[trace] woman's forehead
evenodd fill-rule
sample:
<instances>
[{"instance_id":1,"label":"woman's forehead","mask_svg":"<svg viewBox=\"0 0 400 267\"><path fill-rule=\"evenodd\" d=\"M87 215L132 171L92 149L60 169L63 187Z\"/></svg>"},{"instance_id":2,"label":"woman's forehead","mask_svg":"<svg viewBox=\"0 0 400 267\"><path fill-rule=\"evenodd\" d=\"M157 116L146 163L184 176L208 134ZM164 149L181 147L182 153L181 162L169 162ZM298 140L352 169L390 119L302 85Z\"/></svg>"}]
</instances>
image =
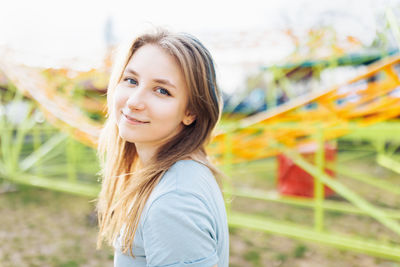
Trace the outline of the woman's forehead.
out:
<instances>
[{"instance_id":1,"label":"woman's forehead","mask_svg":"<svg viewBox=\"0 0 400 267\"><path fill-rule=\"evenodd\" d=\"M169 76L180 79L183 79L183 74L179 65L174 57L162 48L156 45L148 44L141 47L134 52L127 65L124 72L134 71L140 75L140 72L145 72L149 74Z\"/></svg>"}]
</instances>

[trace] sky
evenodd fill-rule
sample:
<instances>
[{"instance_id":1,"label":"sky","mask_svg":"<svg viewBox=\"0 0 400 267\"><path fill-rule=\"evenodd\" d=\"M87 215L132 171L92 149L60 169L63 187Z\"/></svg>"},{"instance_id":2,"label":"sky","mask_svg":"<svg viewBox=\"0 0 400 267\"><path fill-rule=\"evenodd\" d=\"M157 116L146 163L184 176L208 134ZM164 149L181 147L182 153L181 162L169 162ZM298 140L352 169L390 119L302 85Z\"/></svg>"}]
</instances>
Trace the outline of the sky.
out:
<instances>
[{"instance_id":1,"label":"sky","mask_svg":"<svg viewBox=\"0 0 400 267\"><path fill-rule=\"evenodd\" d=\"M89 0L37 0L33 1L25 0L3 1L0 18L0 56L7 51L7 55L12 55L16 61L29 65L48 67L64 66L79 69L86 69L98 66L103 59L106 47L104 30L107 19L112 19L113 31L117 43L130 38L137 31L150 25L163 26L175 31L186 31L194 34L208 32L229 32L265 30L281 30L290 28L296 31L301 31L319 24L333 24L339 34L355 36L367 44L372 42L378 26L375 17L376 12L382 11L387 6L398 6L400 0L260 0L233 1L224 0L203 0L199 1L159 0L140 1L132 0L95 1ZM283 44L269 48L271 57L280 58L291 52L293 47Z\"/></svg>"},{"instance_id":2,"label":"sky","mask_svg":"<svg viewBox=\"0 0 400 267\"><path fill-rule=\"evenodd\" d=\"M26 1L17 0L9 1L2 8L2 14L0 18L0 44L6 44L21 53L46 57L51 56L49 60L32 58L33 61L42 61L42 64L51 64L54 59L69 58L74 56L92 58L104 51L104 25L107 18L112 18L116 37L118 41L123 40L139 29L151 25L165 26L178 31L195 31L211 29L248 29L265 25L264 20L271 15L271 10L278 8L282 5L280 1L271 2L271 6L267 8L263 1L248 1L246 6L251 5L243 10L243 3L235 5L230 1L212 1L208 0L196 1L179 1L175 0L165 1L125 1L121 0L107 1L82 1L78 0L62 1Z\"/></svg>"}]
</instances>

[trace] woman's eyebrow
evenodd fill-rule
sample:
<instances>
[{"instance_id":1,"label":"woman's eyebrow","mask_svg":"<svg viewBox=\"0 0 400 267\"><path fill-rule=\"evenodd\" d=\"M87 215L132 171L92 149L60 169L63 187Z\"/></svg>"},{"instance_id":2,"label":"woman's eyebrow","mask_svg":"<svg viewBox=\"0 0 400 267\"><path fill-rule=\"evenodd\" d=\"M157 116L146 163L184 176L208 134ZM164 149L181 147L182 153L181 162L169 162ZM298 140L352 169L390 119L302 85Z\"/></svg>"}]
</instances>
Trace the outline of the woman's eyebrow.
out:
<instances>
[{"instance_id":1,"label":"woman's eyebrow","mask_svg":"<svg viewBox=\"0 0 400 267\"><path fill-rule=\"evenodd\" d=\"M135 75L138 76L140 75L135 71L133 70L134 69L126 68L124 72L126 73L130 73Z\"/></svg>"},{"instance_id":2,"label":"woman's eyebrow","mask_svg":"<svg viewBox=\"0 0 400 267\"><path fill-rule=\"evenodd\" d=\"M154 79L152 80L158 83L166 85L170 87L176 88L174 84L172 84L169 80L163 79Z\"/></svg>"},{"instance_id":3,"label":"woman's eyebrow","mask_svg":"<svg viewBox=\"0 0 400 267\"><path fill-rule=\"evenodd\" d=\"M176 88L176 87L173 83L166 79L157 78L152 80L154 81L154 82L166 85L171 87ZM137 72L130 68L126 68L125 71L125 73L130 73L136 76L140 77L140 76Z\"/></svg>"}]
</instances>

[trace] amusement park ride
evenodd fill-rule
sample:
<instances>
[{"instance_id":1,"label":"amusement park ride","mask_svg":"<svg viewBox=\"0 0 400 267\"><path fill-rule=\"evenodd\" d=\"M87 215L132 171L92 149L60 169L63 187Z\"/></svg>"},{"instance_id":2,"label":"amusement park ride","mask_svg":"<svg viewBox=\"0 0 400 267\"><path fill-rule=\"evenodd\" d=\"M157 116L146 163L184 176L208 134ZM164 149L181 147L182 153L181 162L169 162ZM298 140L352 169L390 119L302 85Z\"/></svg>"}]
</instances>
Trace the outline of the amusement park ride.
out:
<instances>
[{"instance_id":1,"label":"amusement park ride","mask_svg":"<svg viewBox=\"0 0 400 267\"><path fill-rule=\"evenodd\" d=\"M337 174L356 179L361 183L372 185L376 190L384 190L391 194L400 195L400 185L364 174L361 175L332 162L327 155L338 139L369 141L376 148L378 164L400 173L400 163L396 159L395 152L400 140L400 57L389 57L370 65L365 73L341 85L299 97L275 108L238 120L224 120L207 149L210 155L224 170L228 177L238 168L244 167L246 163L273 157L288 161L314 178L312 193L307 196L278 194L255 189L234 188L228 181L224 187L227 203L229 224L233 227L246 228L298 238L400 261L400 242L384 242L332 232L324 228L324 212L329 211L370 216L400 238L400 209L379 207L349 188L333 175ZM14 101L21 100L24 96L33 100L25 119L20 125L12 125L6 121L5 116L1 116L0 126L1 130L0 176L9 181L89 196L96 196L99 189L98 184L80 178L77 173L82 163L76 156L78 151L93 158L95 154L89 147L95 147L101 126L101 121L90 118L78 105L100 112L104 110L104 102L97 100L68 101L68 90L58 91L44 75L35 69L20 66L1 60L0 69L17 89ZM314 210L314 228L238 212L231 209L229 200L236 196L281 203ZM34 104L39 107L46 120L61 132L50 132L35 119L37 113ZM67 143L65 149L66 161L50 163L56 157L61 143ZM325 190L335 193L346 199L345 203L327 199ZM307 149L313 151L311 159L305 157ZM90 166L96 169L94 160ZM68 136L85 145L80 145ZM102 79L99 84L107 84ZM42 166L46 163L46 171Z\"/></svg>"}]
</instances>

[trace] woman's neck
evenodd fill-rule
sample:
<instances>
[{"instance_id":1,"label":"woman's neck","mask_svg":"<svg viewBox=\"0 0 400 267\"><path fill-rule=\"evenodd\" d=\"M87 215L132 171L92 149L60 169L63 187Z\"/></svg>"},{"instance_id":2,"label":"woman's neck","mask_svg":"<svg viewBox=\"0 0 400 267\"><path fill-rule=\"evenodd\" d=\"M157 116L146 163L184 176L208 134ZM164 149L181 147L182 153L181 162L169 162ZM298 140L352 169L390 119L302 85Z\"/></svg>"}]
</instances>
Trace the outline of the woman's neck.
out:
<instances>
[{"instance_id":1,"label":"woman's neck","mask_svg":"<svg viewBox=\"0 0 400 267\"><path fill-rule=\"evenodd\" d=\"M189 155L188 155L187 159L191 159L195 161L197 161L201 163L207 163L208 161L207 156L204 152L199 149L200 150L195 151Z\"/></svg>"},{"instance_id":2,"label":"woman's neck","mask_svg":"<svg viewBox=\"0 0 400 267\"><path fill-rule=\"evenodd\" d=\"M157 148L153 146L148 146L141 144L135 144L138 157L139 161L139 168L141 168L149 164L149 163L154 155L155 155Z\"/></svg>"},{"instance_id":3,"label":"woman's neck","mask_svg":"<svg viewBox=\"0 0 400 267\"><path fill-rule=\"evenodd\" d=\"M135 144L137 153L138 155L139 162L138 163L138 167L141 168L147 166L157 151L157 147L151 146L147 146L143 144ZM191 160L189 159L202 163L206 164L208 161L207 155L200 149L198 150L191 153L191 154L184 158L181 159L186 160Z\"/></svg>"}]
</instances>

